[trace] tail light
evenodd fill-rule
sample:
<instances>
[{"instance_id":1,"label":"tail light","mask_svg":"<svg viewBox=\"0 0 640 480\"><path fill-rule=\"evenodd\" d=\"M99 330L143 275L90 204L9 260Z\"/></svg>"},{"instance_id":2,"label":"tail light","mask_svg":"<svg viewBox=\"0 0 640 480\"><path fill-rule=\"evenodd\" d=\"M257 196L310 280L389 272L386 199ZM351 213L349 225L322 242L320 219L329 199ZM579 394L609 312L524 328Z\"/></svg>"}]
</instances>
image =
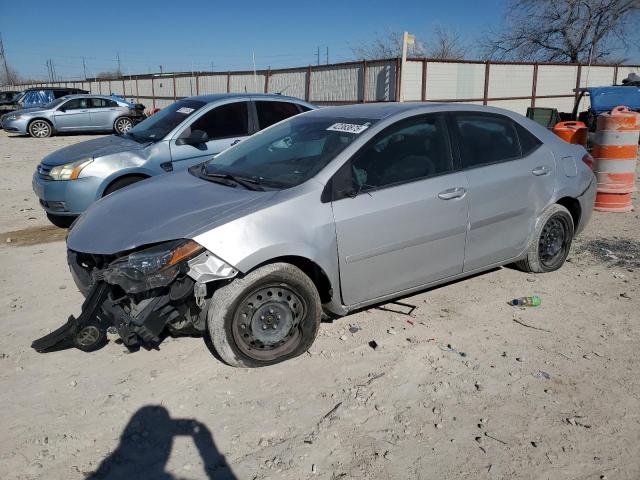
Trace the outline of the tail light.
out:
<instances>
[{"instance_id":1,"label":"tail light","mask_svg":"<svg viewBox=\"0 0 640 480\"><path fill-rule=\"evenodd\" d=\"M594 166L594 160L592 156L590 154L586 153L585 153L582 158L583 163L585 163L593 172Z\"/></svg>"}]
</instances>

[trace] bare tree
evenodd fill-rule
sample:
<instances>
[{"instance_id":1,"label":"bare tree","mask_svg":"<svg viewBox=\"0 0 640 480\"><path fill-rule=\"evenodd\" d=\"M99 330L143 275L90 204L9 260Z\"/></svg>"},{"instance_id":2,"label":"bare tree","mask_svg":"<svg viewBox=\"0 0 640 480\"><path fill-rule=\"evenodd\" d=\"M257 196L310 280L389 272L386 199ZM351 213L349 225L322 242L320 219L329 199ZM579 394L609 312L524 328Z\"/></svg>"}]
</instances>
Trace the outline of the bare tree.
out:
<instances>
[{"instance_id":1,"label":"bare tree","mask_svg":"<svg viewBox=\"0 0 640 480\"><path fill-rule=\"evenodd\" d=\"M457 60L465 58L465 47L458 31L453 29L440 26L436 26L427 44L427 51L426 53L429 58L440 59L449 59Z\"/></svg>"},{"instance_id":2,"label":"bare tree","mask_svg":"<svg viewBox=\"0 0 640 480\"><path fill-rule=\"evenodd\" d=\"M0 85L17 85L23 83L24 81L17 71L9 65L7 65L5 70L4 65L0 70Z\"/></svg>"},{"instance_id":3,"label":"bare tree","mask_svg":"<svg viewBox=\"0 0 640 480\"><path fill-rule=\"evenodd\" d=\"M96 76L97 79L107 80L112 79L118 79L121 75L121 73L117 70L113 70L115 71L105 71L99 72Z\"/></svg>"},{"instance_id":4,"label":"bare tree","mask_svg":"<svg viewBox=\"0 0 640 480\"><path fill-rule=\"evenodd\" d=\"M530 60L595 63L610 60L628 47L634 35L637 35L638 17L640 10L640 0L510 0L507 6L505 17L506 28L501 31L489 31L481 42L483 54L488 59Z\"/></svg>"}]
</instances>

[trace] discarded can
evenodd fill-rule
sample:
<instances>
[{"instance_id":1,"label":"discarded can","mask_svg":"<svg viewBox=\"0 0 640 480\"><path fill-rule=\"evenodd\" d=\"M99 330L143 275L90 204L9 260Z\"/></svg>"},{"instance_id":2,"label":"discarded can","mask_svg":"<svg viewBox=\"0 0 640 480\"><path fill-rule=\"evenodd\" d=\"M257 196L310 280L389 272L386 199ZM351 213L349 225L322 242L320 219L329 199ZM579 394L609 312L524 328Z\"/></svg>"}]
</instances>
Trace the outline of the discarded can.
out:
<instances>
[{"instance_id":1,"label":"discarded can","mask_svg":"<svg viewBox=\"0 0 640 480\"><path fill-rule=\"evenodd\" d=\"M510 301L509 304L513 306L525 306L530 307L539 306L541 303L541 298L535 294L534 296L524 297L517 298Z\"/></svg>"}]
</instances>

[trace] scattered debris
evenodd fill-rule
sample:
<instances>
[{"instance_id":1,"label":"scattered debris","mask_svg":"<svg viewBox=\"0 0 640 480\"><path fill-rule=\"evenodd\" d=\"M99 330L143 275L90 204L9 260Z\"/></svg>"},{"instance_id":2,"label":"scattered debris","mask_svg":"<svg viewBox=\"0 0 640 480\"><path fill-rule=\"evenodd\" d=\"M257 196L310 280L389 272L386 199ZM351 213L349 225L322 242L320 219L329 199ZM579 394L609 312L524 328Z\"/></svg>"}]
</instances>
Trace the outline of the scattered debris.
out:
<instances>
[{"instance_id":1,"label":"scattered debris","mask_svg":"<svg viewBox=\"0 0 640 480\"><path fill-rule=\"evenodd\" d=\"M484 436L485 436L494 440L502 444L507 445L508 445L508 443L491 435L487 432L484 432Z\"/></svg>"},{"instance_id":2,"label":"scattered debris","mask_svg":"<svg viewBox=\"0 0 640 480\"><path fill-rule=\"evenodd\" d=\"M412 316L413 312L417 309L417 306L402 302L398 301L393 301L377 307L375 307L376 309L390 312L408 316ZM388 306L400 307L395 309Z\"/></svg>"},{"instance_id":3,"label":"scattered debris","mask_svg":"<svg viewBox=\"0 0 640 480\"><path fill-rule=\"evenodd\" d=\"M352 334L354 334L363 329L357 324L350 324L349 327L349 332Z\"/></svg>"},{"instance_id":4,"label":"scattered debris","mask_svg":"<svg viewBox=\"0 0 640 480\"><path fill-rule=\"evenodd\" d=\"M549 380L551 379L551 375L548 373L540 370L538 371L533 373L532 375L537 378L543 378L547 380Z\"/></svg>"},{"instance_id":5,"label":"scattered debris","mask_svg":"<svg viewBox=\"0 0 640 480\"><path fill-rule=\"evenodd\" d=\"M391 328L387 330L387 333L391 335L395 335L398 333L392 328Z\"/></svg>"},{"instance_id":6,"label":"scattered debris","mask_svg":"<svg viewBox=\"0 0 640 480\"><path fill-rule=\"evenodd\" d=\"M375 350L378 346L377 342L375 340L371 340L373 341L368 342L368 344L371 348Z\"/></svg>"},{"instance_id":7,"label":"scattered debris","mask_svg":"<svg viewBox=\"0 0 640 480\"><path fill-rule=\"evenodd\" d=\"M525 323L521 320L515 317L514 316L513 321L516 323L522 326L536 330L543 331L548 333L552 333L550 330L530 325Z\"/></svg>"},{"instance_id":8,"label":"scattered debris","mask_svg":"<svg viewBox=\"0 0 640 480\"><path fill-rule=\"evenodd\" d=\"M444 351L455 353L458 353L461 357L465 357L468 355L464 352L458 351L454 348L453 348L451 344L447 344L446 346L444 345L440 345L439 348Z\"/></svg>"},{"instance_id":9,"label":"scattered debris","mask_svg":"<svg viewBox=\"0 0 640 480\"><path fill-rule=\"evenodd\" d=\"M522 297L513 299L507 303L512 306L533 307L541 305L541 297L537 295Z\"/></svg>"}]
</instances>

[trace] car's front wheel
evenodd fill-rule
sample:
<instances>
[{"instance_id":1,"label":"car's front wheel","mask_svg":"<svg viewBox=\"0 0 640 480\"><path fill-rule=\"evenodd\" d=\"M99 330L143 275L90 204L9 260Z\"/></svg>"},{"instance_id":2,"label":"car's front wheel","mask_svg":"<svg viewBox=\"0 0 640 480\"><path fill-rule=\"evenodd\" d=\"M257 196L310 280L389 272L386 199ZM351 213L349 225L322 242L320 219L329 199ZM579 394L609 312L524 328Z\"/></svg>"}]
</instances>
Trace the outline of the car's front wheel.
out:
<instances>
[{"instance_id":1,"label":"car's front wheel","mask_svg":"<svg viewBox=\"0 0 640 480\"><path fill-rule=\"evenodd\" d=\"M300 355L309 349L316 337L321 319L321 303L317 289L309 277L295 266L284 263L274 263L259 268L216 290L212 297L208 313L208 327L212 342L219 356L229 365L250 368L271 365Z\"/></svg>"},{"instance_id":2,"label":"car's front wheel","mask_svg":"<svg viewBox=\"0 0 640 480\"><path fill-rule=\"evenodd\" d=\"M120 117L115 120L114 125L114 131L118 134L122 135L128 131L133 127L133 123L131 119L127 117Z\"/></svg>"},{"instance_id":3,"label":"car's front wheel","mask_svg":"<svg viewBox=\"0 0 640 480\"><path fill-rule=\"evenodd\" d=\"M45 138L50 137L53 133L53 128L51 124L45 120L34 120L29 124L28 128L28 132L31 137L38 138Z\"/></svg>"},{"instance_id":4,"label":"car's front wheel","mask_svg":"<svg viewBox=\"0 0 640 480\"><path fill-rule=\"evenodd\" d=\"M541 273L555 271L563 265L569 253L574 234L574 222L570 213L563 205L555 204L544 211L537 223L526 257L515 263L517 267L526 272Z\"/></svg>"}]
</instances>

